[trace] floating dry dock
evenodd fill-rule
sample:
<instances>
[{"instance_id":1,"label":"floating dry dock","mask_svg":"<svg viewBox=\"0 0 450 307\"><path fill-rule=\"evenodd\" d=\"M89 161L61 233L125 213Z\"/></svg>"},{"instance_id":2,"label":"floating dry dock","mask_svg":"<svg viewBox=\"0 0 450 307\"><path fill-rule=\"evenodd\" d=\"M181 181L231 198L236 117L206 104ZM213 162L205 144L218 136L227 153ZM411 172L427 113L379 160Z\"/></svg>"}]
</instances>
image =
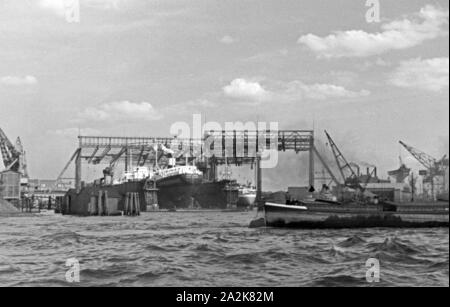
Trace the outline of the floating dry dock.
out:
<instances>
[{"instance_id":1,"label":"floating dry dock","mask_svg":"<svg viewBox=\"0 0 450 307\"><path fill-rule=\"evenodd\" d=\"M146 211L147 204L153 204L156 190L151 186L146 187L144 182L129 182L119 185L92 186L84 187L78 194L75 189L69 190L62 202L61 207L61 213L65 214L85 216L88 215L120 215L123 213L126 215L138 215L141 211Z\"/></svg>"},{"instance_id":2,"label":"floating dry dock","mask_svg":"<svg viewBox=\"0 0 450 307\"><path fill-rule=\"evenodd\" d=\"M449 227L449 202L423 203L413 203L397 204L389 202L385 202L378 204L362 204L354 203L342 204L337 202L316 200L306 200L291 204L264 203L264 211L265 225L273 227L305 228L309 229L322 228L354 228L387 227L403 228L412 227L416 228L421 227Z\"/></svg>"}]
</instances>

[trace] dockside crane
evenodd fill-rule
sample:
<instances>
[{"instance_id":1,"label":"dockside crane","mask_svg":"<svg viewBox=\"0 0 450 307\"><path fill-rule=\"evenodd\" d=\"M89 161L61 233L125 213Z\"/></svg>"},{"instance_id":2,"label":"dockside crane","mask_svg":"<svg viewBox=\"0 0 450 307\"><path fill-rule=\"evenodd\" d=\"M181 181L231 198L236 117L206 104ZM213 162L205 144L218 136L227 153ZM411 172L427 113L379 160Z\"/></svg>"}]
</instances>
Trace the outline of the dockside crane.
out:
<instances>
[{"instance_id":1,"label":"dockside crane","mask_svg":"<svg viewBox=\"0 0 450 307\"><path fill-rule=\"evenodd\" d=\"M358 176L353 169L350 163L346 159L342 153L339 149L336 144L327 131L325 131L327 138L335 159L337 165L340 173L343 179L344 185L353 188L358 188L364 191L364 188L359 179ZM345 172L349 172L349 175L346 175Z\"/></svg>"},{"instance_id":2,"label":"dockside crane","mask_svg":"<svg viewBox=\"0 0 450 307\"><path fill-rule=\"evenodd\" d=\"M27 170L25 154L20 138L18 138L15 145L10 141L2 129L0 127L0 149L2 156L2 160L6 170L10 170L15 171L21 173L23 178L28 178L28 174Z\"/></svg>"},{"instance_id":3,"label":"dockside crane","mask_svg":"<svg viewBox=\"0 0 450 307\"><path fill-rule=\"evenodd\" d=\"M430 181L431 185L432 192L432 197L435 197L435 184L434 180L436 176L441 176L445 179L446 172L449 166L449 160L447 159L447 155L445 155L439 160L438 160L430 155L401 141L398 142L420 163L426 168L426 172L421 172L422 175L425 175L425 179ZM445 187L445 182L443 183L444 187Z\"/></svg>"}]
</instances>

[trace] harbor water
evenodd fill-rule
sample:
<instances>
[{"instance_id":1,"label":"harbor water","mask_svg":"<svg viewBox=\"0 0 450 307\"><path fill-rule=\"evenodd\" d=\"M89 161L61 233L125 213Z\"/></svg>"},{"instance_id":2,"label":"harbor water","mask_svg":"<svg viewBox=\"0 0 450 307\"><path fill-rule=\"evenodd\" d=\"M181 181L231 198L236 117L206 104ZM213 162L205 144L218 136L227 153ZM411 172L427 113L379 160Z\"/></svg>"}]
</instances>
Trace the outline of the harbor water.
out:
<instances>
[{"instance_id":1,"label":"harbor water","mask_svg":"<svg viewBox=\"0 0 450 307\"><path fill-rule=\"evenodd\" d=\"M262 228L252 229L248 228L249 221L255 216L255 212L154 212L135 217L79 217L55 215L47 215L20 217L0 217L0 286L269 286L449 286L449 228L425 229L367 229L345 230L305 230ZM377 258L380 264L380 283L369 283L366 279L366 261L370 258ZM66 261L71 258L77 259L80 265L80 283L70 283L66 282Z\"/></svg>"}]
</instances>

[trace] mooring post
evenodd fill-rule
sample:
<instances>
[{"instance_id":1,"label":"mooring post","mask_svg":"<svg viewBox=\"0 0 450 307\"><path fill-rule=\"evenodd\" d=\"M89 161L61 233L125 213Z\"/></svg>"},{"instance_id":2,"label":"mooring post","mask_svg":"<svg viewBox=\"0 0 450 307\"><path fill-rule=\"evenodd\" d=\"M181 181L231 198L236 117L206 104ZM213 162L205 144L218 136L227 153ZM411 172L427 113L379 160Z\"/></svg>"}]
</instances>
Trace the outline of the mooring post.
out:
<instances>
[{"instance_id":1,"label":"mooring post","mask_svg":"<svg viewBox=\"0 0 450 307\"><path fill-rule=\"evenodd\" d=\"M256 200L258 208L261 205L262 201L262 178L261 159L261 154L259 153L257 153L256 158L256 183L257 187Z\"/></svg>"},{"instance_id":2,"label":"mooring post","mask_svg":"<svg viewBox=\"0 0 450 307\"><path fill-rule=\"evenodd\" d=\"M127 146L125 150L125 172L131 171L130 170L130 154L128 146Z\"/></svg>"},{"instance_id":3,"label":"mooring post","mask_svg":"<svg viewBox=\"0 0 450 307\"><path fill-rule=\"evenodd\" d=\"M75 159L75 184L76 192L79 193L80 193L81 189L81 185L82 167L82 158L81 160L82 154L82 150L81 137L79 137L79 149L77 155Z\"/></svg>"},{"instance_id":4,"label":"mooring post","mask_svg":"<svg viewBox=\"0 0 450 307\"><path fill-rule=\"evenodd\" d=\"M315 177L314 158L314 131L312 131L311 134L309 148L309 182L310 188L315 186Z\"/></svg>"}]
</instances>

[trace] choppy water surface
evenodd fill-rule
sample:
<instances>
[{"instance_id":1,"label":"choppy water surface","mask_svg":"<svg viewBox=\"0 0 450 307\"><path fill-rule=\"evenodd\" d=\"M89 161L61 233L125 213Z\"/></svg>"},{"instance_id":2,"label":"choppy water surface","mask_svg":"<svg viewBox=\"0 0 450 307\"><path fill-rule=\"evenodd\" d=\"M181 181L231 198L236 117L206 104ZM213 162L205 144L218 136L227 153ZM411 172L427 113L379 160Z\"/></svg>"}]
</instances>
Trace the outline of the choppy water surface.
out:
<instances>
[{"instance_id":1,"label":"choppy water surface","mask_svg":"<svg viewBox=\"0 0 450 307\"><path fill-rule=\"evenodd\" d=\"M81 265L81 286L374 286L366 282L366 259L373 257L379 259L381 266L381 286L449 286L449 229L424 229L302 230L270 229L248 229L248 223L254 216L253 212L243 213L201 212L197 213L175 212L171 213L146 213L138 218L122 217L91 217L85 218L65 216L0 217L0 286L67 286L65 279L65 263L68 258L77 258Z\"/></svg>"}]
</instances>

